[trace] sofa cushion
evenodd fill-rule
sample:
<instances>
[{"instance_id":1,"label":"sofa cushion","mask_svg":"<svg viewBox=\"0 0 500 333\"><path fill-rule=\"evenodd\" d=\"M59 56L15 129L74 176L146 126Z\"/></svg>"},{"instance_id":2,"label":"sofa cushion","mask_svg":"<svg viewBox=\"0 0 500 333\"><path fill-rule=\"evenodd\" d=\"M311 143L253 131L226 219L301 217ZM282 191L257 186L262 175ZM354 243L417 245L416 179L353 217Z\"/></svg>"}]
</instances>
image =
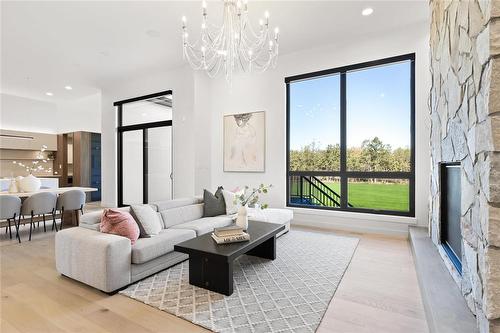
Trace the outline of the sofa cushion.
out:
<instances>
[{"instance_id":1,"label":"sofa cushion","mask_svg":"<svg viewBox=\"0 0 500 333\"><path fill-rule=\"evenodd\" d=\"M139 237L140 232L138 226L136 222L130 213L114 209L105 209L102 214L101 222L100 227L100 232L113 234L129 238L131 240L131 244L134 245L136 241Z\"/></svg>"},{"instance_id":2,"label":"sofa cushion","mask_svg":"<svg viewBox=\"0 0 500 333\"><path fill-rule=\"evenodd\" d=\"M161 212L165 210L170 209L186 206L199 204L203 202L203 200L199 197L194 197L190 198L182 198L170 200L160 201L152 203L150 204L155 207L158 212Z\"/></svg>"},{"instance_id":3,"label":"sofa cushion","mask_svg":"<svg viewBox=\"0 0 500 333\"><path fill-rule=\"evenodd\" d=\"M226 208L226 215L230 215L235 214L238 212L239 205L236 201L236 197L237 195L241 195L243 193L242 191L238 192L237 193L225 190L222 190Z\"/></svg>"},{"instance_id":4,"label":"sofa cushion","mask_svg":"<svg viewBox=\"0 0 500 333\"><path fill-rule=\"evenodd\" d=\"M131 205L131 214L135 219L141 232L140 236L141 238L148 237L159 234L163 227L163 223L161 218L151 205Z\"/></svg>"},{"instance_id":5,"label":"sofa cushion","mask_svg":"<svg viewBox=\"0 0 500 333\"><path fill-rule=\"evenodd\" d=\"M234 221L232 221L231 217L223 215L223 216L210 217L206 217L187 222L173 226L172 225L172 229L187 229L196 231L197 236L199 236L211 232L216 228L230 225Z\"/></svg>"},{"instance_id":6,"label":"sofa cushion","mask_svg":"<svg viewBox=\"0 0 500 333\"><path fill-rule=\"evenodd\" d=\"M222 193L223 189L222 187L218 187L217 191L213 194L209 191L205 189L203 193L204 204L204 208L203 217L212 217L226 214L226 207L224 197Z\"/></svg>"},{"instance_id":7,"label":"sofa cushion","mask_svg":"<svg viewBox=\"0 0 500 333\"><path fill-rule=\"evenodd\" d=\"M182 229L164 229L156 236L149 238L141 238L136 241L135 245L132 246L132 264L141 264L173 251L174 245L189 239L196 237L196 233L192 230Z\"/></svg>"},{"instance_id":8,"label":"sofa cushion","mask_svg":"<svg viewBox=\"0 0 500 333\"><path fill-rule=\"evenodd\" d=\"M203 204L196 204L164 210L160 212L163 222L165 228L169 228L175 225L194 220L201 218L203 215Z\"/></svg>"}]
</instances>

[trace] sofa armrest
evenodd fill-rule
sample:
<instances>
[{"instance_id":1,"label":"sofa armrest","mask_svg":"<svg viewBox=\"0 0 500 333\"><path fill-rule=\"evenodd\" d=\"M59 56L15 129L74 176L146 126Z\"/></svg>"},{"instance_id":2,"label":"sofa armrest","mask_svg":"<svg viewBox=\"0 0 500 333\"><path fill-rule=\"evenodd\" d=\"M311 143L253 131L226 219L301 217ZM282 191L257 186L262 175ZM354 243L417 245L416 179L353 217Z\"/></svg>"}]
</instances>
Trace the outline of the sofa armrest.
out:
<instances>
[{"instance_id":1,"label":"sofa armrest","mask_svg":"<svg viewBox=\"0 0 500 333\"><path fill-rule=\"evenodd\" d=\"M131 243L129 239L124 237L99 232L79 227L74 227L56 232L55 243L56 268L59 273L106 292L113 292L131 283Z\"/></svg>"},{"instance_id":2,"label":"sofa armrest","mask_svg":"<svg viewBox=\"0 0 500 333\"><path fill-rule=\"evenodd\" d=\"M99 224L101 220L102 212L100 211L92 211L94 212L89 212L84 214L80 216L80 224L89 224L87 225Z\"/></svg>"}]
</instances>

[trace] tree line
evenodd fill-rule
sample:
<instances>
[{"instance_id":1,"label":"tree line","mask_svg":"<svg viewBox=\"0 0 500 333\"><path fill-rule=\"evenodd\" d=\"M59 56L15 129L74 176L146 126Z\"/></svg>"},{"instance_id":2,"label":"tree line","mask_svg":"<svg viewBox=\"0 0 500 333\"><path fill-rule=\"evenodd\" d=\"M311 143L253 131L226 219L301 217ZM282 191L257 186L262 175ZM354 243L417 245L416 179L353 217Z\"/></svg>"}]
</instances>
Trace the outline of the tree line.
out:
<instances>
[{"instance_id":1,"label":"tree line","mask_svg":"<svg viewBox=\"0 0 500 333\"><path fill-rule=\"evenodd\" d=\"M377 137L363 141L360 147L355 147L347 148L347 170L368 172L373 171L384 171L386 172L397 171L410 172L410 148L400 148L392 149L389 144L385 144ZM340 170L340 144L329 145L322 149L319 146L315 141L299 150L290 150L290 167L291 171L336 171Z\"/></svg>"}]
</instances>

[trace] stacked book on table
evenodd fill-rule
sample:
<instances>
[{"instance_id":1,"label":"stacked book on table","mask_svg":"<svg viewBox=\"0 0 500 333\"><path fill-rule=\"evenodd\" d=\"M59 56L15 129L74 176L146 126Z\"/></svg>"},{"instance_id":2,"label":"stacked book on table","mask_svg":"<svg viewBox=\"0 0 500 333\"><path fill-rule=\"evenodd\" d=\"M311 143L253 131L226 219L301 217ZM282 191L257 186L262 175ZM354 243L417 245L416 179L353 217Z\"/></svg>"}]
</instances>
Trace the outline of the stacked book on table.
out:
<instances>
[{"instance_id":1,"label":"stacked book on table","mask_svg":"<svg viewBox=\"0 0 500 333\"><path fill-rule=\"evenodd\" d=\"M250 235L243 230L242 228L235 225L225 227L215 228L211 236L217 244L224 244L231 243L242 242L250 240Z\"/></svg>"}]
</instances>

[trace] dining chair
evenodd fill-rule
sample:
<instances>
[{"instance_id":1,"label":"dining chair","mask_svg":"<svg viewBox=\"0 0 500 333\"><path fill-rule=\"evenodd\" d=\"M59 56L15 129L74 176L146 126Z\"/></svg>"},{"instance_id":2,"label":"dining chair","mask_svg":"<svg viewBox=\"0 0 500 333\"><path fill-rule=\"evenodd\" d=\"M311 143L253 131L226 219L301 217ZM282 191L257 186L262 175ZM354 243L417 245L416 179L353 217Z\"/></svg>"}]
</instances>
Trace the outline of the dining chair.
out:
<instances>
[{"instance_id":1,"label":"dining chair","mask_svg":"<svg viewBox=\"0 0 500 333\"><path fill-rule=\"evenodd\" d=\"M41 192L32 195L25 200L22 205L21 214L24 215L30 215L30 229L29 240L31 241L33 225L33 219L35 215L43 215L43 220L44 232L46 231L45 216L47 214L51 214L53 221L53 228L55 228L57 232L57 226L55 220L56 200L58 199L54 193L46 192Z\"/></svg>"},{"instance_id":2,"label":"dining chair","mask_svg":"<svg viewBox=\"0 0 500 333\"><path fill-rule=\"evenodd\" d=\"M21 243L19 232L19 226L16 222L16 216L20 216L21 204L21 200L18 196L7 195L5 196L0 196L0 220L7 220L8 224L8 228L10 239L12 239L11 224L11 220L13 220L16 231L16 236Z\"/></svg>"},{"instance_id":3,"label":"dining chair","mask_svg":"<svg viewBox=\"0 0 500 333\"><path fill-rule=\"evenodd\" d=\"M57 200L56 209L61 212L61 219L60 228L62 231L63 227L64 211L74 211L77 215L79 210L83 215L83 207L86 200L86 196L84 192L80 190L70 190L59 195Z\"/></svg>"}]
</instances>

